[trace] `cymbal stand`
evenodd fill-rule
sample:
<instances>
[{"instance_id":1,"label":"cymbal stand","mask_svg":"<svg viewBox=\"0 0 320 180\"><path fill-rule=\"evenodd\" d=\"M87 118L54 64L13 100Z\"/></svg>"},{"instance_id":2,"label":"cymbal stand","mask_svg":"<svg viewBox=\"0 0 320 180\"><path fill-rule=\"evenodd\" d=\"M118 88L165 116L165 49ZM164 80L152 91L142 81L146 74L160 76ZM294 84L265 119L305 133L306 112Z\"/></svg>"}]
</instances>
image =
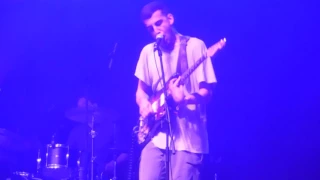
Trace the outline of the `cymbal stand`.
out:
<instances>
[{"instance_id":1,"label":"cymbal stand","mask_svg":"<svg viewBox=\"0 0 320 180\"><path fill-rule=\"evenodd\" d=\"M39 148L38 152L37 156L38 155L36 160L37 162L37 167L36 171L37 177L40 173L41 163L41 157L40 150Z\"/></svg>"},{"instance_id":2,"label":"cymbal stand","mask_svg":"<svg viewBox=\"0 0 320 180\"><path fill-rule=\"evenodd\" d=\"M94 155L94 139L96 135L96 133L94 129L94 115L92 115L91 120L92 118L91 125L91 131L90 133L92 142L91 145L91 180L94 180L94 161L96 157Z\"/></svg>"},{"instance_id":3,"label":"cymbal stand","mask_svg":"<svg viewBox=\"0 0 320 180\"><path fill-rule=\"evenodd\" d=\"M117 151L118 149L116 147L116 122L113 122L113 147L111 148L113 157L112 160L113 158L113 177L108 180L117 180L117 175L116 177L117 173L116 175L117 171L117 154L118 156ZM103 179L104 171L103 173L102 171L101 176L100 178Z\"/></svg>"},{"instance_id":4,"label":"cymbal stand","mask_svg":"<svg viewBox=\"0 0 320 180\"><path fill-rule=\"evenodd\" d=\"M114 162L113 171L113 176L112 180L116 180L117 179L116 174L117 164L116 160L117 161L116 145L116 122L113 122L113 142L114 140L113 145L114 143L113 147L114 145L113 150L113 164Z\"/></svg>"}]
</instances>

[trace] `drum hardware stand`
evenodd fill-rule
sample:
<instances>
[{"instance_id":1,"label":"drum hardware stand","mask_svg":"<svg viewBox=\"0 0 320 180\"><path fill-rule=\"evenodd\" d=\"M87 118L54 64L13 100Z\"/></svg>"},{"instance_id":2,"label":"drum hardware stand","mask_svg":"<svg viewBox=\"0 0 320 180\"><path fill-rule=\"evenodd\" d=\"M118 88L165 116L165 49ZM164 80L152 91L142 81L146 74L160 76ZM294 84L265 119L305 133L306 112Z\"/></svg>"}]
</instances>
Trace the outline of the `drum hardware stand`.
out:
<instances>
[{"instance_id":1,"label":"drum hardware stand","mask_svg":"<svg viewBox=\"0 0 320 180\"><path fill-rule=\"evenodd\" d=\"M112 180L116 180L117 179L116 174L116 168L117 164L116 159L115 157L114 164L114 173L113 171L114 175L112 179Z\"/></svg>"},{"instance_id":2,"label":"drum hardware stand","mask_svg":"<svg viewBox=\"0 0 320 180\"><path fill-rule=\"evenodd\" d=\"M96 157L94 155L94 138L96 137L96 133L94 129L95 118L93 113L94 111L89 112L89 83L87 84L88 86L86 92L85 98L86 102L86 120L92 119L91 120L91 129L89 134L91 135L91 172L90 179L93 180L94 180L94 162ZM89 78L88 76L88 80L89 82Z\"/></svg>"},{"instance_id":3,"label":"drum hardware stand","mask_svg":"<svg viewBox=\"0 0 320 180\"><path fill-rule=\"evenodd\" d=\"M113 135L114 133L113 138L113 142L114 140L113 145L114 143L113 147L114 145L113 150L113 164L114 162L113 170L113 174L114 174L112 179L110 180L117 180L116 174L117 164L117 160L116 145L116 123L114 120L113 125Z\"/></svg>"},{"instance_id":4,"label":"drum hardware stand","mask_svg":"<svg viewBox=\"0 0 320 180\"><path fill-rule=\"evenodd\" d=\"M88 115L89 113L89 87L87 87L87 92L85 97L86 99L86 112L87 119L91 118L91 129L90 133L92 142L91 145L91 180L94 180L94 162L96 158L94 155L94 139L96 135L94 128L95 118L93 113L90 118ZM108 66L110 70L112 65L113 59L113 57L115 53L118 43L116 42L112 52L110 54L110 60L109 64ZM89 82L87 85L89 86ZM89 80L89 76L88 79L86 80Z\"/></svg>"},{"instance_id":5,"label":"drum hardware stand","mask_svg":"<svg viewBox=\"0 0 320 180\"><path fill-rule=\"evenodd\" d=\"M38 176L40 174L41 162L40 150L40 148L38 151L38 156L36 160L37 162L37 169L36 172Z\"/></svg>"},{"instance_id":6,"label":"drum hardware stand","mask_svg":"<svg viewBox=\"0 0 320 180\"><path fill-rule=\"evenodd\" d=\"M113 161L114 161L114 167L113 171L114 175L112 179L110 180L116 180L117 179L116 174L116 168L117 164L116 159L115 157Z\"/></svg>"},{"instance_id":7,"label":"drum hardware stand","mask_svg":"<svg viewBox=\"0 0 320 180\"><path fill-rule=\"evenodd\" d=\"M92 115L91 130L90 134L91 136L92 141L91 146L91 180L94 180L94 161L96 157L94 155L94 139L96 135L96 132L94 130L94 115Z\"/></svg>"},{"instance_id":8,"label":"drum hardware stand","mask_svg":"<svg viewBox=\"0 0 320 180\"><path fill-rule=\"evenodd\" d=\"M85 172L84 168L81 166L81 158L82 152L81 150L77 153L79 153L78 156L77 165L78 171L76 172L78 172L77 176L78 180L82 180L86 179Z\"/></svg>"}]
</instances>

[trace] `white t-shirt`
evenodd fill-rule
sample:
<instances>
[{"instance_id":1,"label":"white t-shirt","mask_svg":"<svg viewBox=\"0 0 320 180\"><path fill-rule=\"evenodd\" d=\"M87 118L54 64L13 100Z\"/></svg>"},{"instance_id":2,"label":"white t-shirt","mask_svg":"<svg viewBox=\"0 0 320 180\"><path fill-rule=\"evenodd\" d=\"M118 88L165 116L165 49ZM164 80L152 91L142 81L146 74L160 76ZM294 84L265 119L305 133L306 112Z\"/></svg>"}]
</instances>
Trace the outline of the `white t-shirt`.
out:
<instances>
[{"instance_id":1,"label":"white t-shirt","mask_svg":"<svg viewBox=\"0 0 320 180\"><path fill-rule=\"evenodd\" d=\"M184 115L179 118L171 119L171 121L176 121L176 125L173 131L174 133L175 149L181 151L187 151L195 153L208 153L209 151L208 139L206 123L206 110L204 104L192 105L188 104L185 108L180 108L180 114ZM202 57L205 56L206 60L198 66L198 67L190 76L190 85L185 87L185 94L189 94L197 92L199 89L199 83L203 81L209 83L216 83L216 78L210 57L206 57L207 48L203 41L191 36L187 43L186 50L189 68ZM140 57L137 64L135 74L136 77L151 87L153 92L158 91L162 89L161 68L158 52L154 50L154 43L150 43L143 48L140 54ZM176 72L180 47L180 43L176 43L174 50L170 53L163 52L162 57L165 76L166 81ZM166 133L160 132L152 140L155 146L165 150L166 144Z\"/></svg>"}]
</instances>

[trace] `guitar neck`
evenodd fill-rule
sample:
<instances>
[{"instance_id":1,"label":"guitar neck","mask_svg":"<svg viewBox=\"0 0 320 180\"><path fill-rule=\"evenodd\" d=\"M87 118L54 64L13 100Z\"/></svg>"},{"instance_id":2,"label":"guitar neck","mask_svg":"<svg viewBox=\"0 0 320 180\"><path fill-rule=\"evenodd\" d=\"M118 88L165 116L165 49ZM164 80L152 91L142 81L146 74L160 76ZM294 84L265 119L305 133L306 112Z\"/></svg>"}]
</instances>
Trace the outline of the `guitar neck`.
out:
<instances>
[{"instance_id":1,"label":"guitar neck","mask_svg":"<svg viewBox=\"0 0 320 180\"><path fill-rule=\"evenodd\" d=\"M220 49L224 46L226 42L226 38L222 39L216 43L207 50L207 54L203 56L199 59L187 70L181 76L180 84L184 84L186 80L196 69L202 63L208 58L206 57L211 57Z\"/></svg>"},{"instance_id":2,"label":"guitar neck","mask_svg":"<svg viewBox=\"0 0 320 180\"><path fill-rule=\"evenodd\" d=\"M180 84L184 84L187 79L198 67L202 62L205 62L203 61L207 59L205 58L207 57L203 56L201 58L194 63L194 65L193 65L181 75L181 77Z\"/></svg>"}]
</instances>

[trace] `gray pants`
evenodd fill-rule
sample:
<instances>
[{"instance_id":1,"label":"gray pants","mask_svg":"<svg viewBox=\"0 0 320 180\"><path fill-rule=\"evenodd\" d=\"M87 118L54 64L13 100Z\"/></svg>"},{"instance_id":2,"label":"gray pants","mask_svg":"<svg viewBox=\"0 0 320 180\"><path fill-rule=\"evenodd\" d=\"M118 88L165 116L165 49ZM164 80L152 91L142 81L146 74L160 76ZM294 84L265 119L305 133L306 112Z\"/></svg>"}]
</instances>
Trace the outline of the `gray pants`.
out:
<instances>
[{"instance_id":1,"label":"gray pants","mask_svg":"<svg viewBox=\"0 0 320 180\"><path fill-rule=\"evenodd\" d=\"M170 180L198 180L200 175L200 167L202 163L203 159L203 154L197 154L184 151L176 151L176 154L171 154L170 158L170 163L171 165L169 171ZM165 179L165 159L166 161L165 151L154 146L153 142L149 142L142 151L141 155L139 171L139 180L158 180Z\"/></svg>"}]
</instances>

